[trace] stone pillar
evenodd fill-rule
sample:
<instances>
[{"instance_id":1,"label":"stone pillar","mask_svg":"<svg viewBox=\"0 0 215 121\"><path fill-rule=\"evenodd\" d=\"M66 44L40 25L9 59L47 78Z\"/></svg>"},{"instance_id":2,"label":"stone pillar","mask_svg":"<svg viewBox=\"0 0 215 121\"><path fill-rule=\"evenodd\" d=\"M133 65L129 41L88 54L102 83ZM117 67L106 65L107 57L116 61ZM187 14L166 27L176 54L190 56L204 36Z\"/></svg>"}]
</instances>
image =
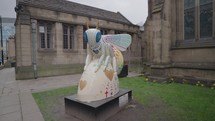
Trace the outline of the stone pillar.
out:
<instances>
[{"instance_id":1,"label":"stone pillar","mask_svg":"<svg viewBox=\"0 0 215 121\"><path fill-rule=\"evenodd\" d=\"M16 25L16 31L15 38L16 42L15 40L15 46L16 60L16 66L21 66L22 64L21 57L22 59L21 54L21 34L20 36L21 32L20 30L21 26L22 25Z\"/></svg>"},{"instance_id":2,"label":"stone pillar","mask_svg":"<svg viewBox=\"0 0 215 121\"><path fill-rule=\"evenodd\" d=\"M31 29L30 16L28 12L26 11L22 12L20 12L16 22L16 46L17 62L17 66L31 66L32 64L32 51L31 42Z\"/></svg>"},{"instance_id":3,"label":"stone pillar","mask_svg":"<svg viewBox=\"0 0 215 121\"><path fill-rule=\"evenodd\" d=\"M171 2L173 1L164 1L166 2L150 3L150 8L153 8L160 7L160 9L153 9L151 13L150 12L151 19L148 18L148 19L145 25L145 33L147 37L147 46L150 46L150 48L153 48L148 51L150 54L149 61L150 59L153 64L166 64L170 63L170 57L171 39Z\"/></svg>"},{"instance_id":4,"label":"stone pillar","mask_svg":"<svg viewBox=\"0 0 215 121\"><path fill-rule=\"evenodd\" d=\"M31 31L32 33L31 26L30 14L29 11L24 7L26 6L18 6L20 7L16 7L17 17L15 25L16 27L16 33L15 37L16 43L15 41L16 57L16 79L24 79L33 78L34 76L33 68L32 63L32 52Z\"/></svg>"},{"instance_id":5,"label":"stone pillar","mask_svg":"<svg viewBox=\"0 0 215 121\"><path fill-rule=\"evenodd\" d=\"M171 37L172 35L172 30L171 26L172 14L171 7L173 0L169 1L166 0L164 5L165 5L164 9L163 9L161 25L162 25L161 31L162 37L162 50L161 57L162 55L161 62L163 64L169 64L170 62L170 51L172 39Z\"/></svg>"},{"instance_id":6,"label":"stone pillar","mask_svg":"<svg viewBox=\"0 0 215 121\"><path fill-rule=\"evenodd\" d=\"M161 32L162 36L161 40L162 38L161 48L162 46L161 51L162 49L161 56L161 63L164 64L169 64L170 62L170 56L171 40L171 34L170 21L162 21L162 30Z\"/></svg>"},{"instance_id":7,"label":"stone pillar","mask_svg":"<svg viewBox=\"0 0 215 121\"><path fill-rule=\"evenodd\" d=\"M57 51L58 52L62 52L63 50L63 28L62 23L60 23L56 22L55 24L55 28L54 26L56 32L55 34L56 42L56 46L55 44Z\"/></svg>"},{"instance_id":8,"label":"stone pillar","mask_svg":"<svg viewBox=\"0 0 215 121\"><path fill-rule=\"evenodd\" d=\"M31 38L31 26L29 25L21 25L21 46L20 50L21 48L21 52L22 60L21 58L22 64L22 66L31 66L32 64L32 53Z\"/></svg>"},{"instance_id":9,"label":"stone pillar","mask_svg":"<svg viewBox=\"0 0 215 121\"><path fill-rule=\"evenodd\" d=\"M75 41L76 45L75 45L78 50L78 51L82 51L83 53L83 26L79 25L77 25L75 31L75 37L76 35L75 39L76 37Z\"/></svg>"},{"instance_id":10,"label":"stone pillar","mask_svg":"<svg viewBox=\"0 0 215 121\"><path fill-rule=\"evenodd\" d=\"M153 20L152 27L153 27L152 32L153 36L152 34L152 49L153 47L152 51L153 55L152 58L152 62L155 64L159 64L161 63L161 59L162 55L161 56L162 50L162 45L161 47L162 43L162 39L161 36L162 38L161 33L162 35L161 30L161 20ZM160 17L160 15L158 14L155 16Z\"/></svg>"},{"instance_id":11,"label":"stone pillar","mask_svg":"<svg viewBox=\"0 0 215 121\"><path fill-rule=\"evenodd\" d=\"M84 42L83 37L83 28L85 28L81 25L77 25L75 31L76 40L75 38L76 45L75 45L78 51L78 55L77 55L79 59L78 58L79 62L77 62L82 64L85 63L86 55L87 57L87 51L86 53L87 49L83 49L83 43L84 45L83 40Z\"/></svg>"}]
</instances>

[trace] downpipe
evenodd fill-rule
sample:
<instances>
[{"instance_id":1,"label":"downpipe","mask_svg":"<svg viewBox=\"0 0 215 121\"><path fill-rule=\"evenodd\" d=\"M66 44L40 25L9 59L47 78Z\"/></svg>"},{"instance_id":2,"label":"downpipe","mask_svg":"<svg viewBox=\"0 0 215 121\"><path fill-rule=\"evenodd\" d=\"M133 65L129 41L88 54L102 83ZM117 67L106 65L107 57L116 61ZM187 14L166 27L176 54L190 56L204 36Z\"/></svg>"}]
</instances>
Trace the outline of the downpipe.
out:
<instances>
[{"instance_id":1,"label":"downpipe","mask_svg":"<svg viewBox=\"0 0 215 121\"><path fill-rule=\"evenodd\" d=\"M35 43L36 37L36 20L31 20L31 24L32 34L32 62L34 74L34 79L37 79L37 70L36 55L36 45L35 47L36 41Z\"/></svg>"}]
</instances>

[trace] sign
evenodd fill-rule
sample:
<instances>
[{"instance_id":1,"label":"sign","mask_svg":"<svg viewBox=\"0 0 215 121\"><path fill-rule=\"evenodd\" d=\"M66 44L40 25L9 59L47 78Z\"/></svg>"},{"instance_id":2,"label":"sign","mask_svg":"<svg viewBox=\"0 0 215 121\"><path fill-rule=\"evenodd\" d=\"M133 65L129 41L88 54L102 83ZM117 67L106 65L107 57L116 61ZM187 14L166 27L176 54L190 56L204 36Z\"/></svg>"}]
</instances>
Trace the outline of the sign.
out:
<instances>
[{"instance_id":1,"label":"sign","mask_svg":"<svg viewBox=\"0 0 215 121\"><path fill-rule=\"evenodd\" d=\"M128 93L120 97L119 98L119 107L121 107L127 104L128 102Z\"/></svg>"}]
</instances>

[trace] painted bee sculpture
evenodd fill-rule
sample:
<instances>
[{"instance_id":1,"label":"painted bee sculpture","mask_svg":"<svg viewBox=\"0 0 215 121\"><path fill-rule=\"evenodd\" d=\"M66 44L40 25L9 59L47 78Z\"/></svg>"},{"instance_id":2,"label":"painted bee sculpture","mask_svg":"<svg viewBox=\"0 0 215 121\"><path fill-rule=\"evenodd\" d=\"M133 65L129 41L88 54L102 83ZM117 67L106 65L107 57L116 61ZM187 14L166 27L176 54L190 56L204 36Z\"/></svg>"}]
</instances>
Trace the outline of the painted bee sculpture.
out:
<instances>
[{"instance_id":1,"label":"painted bee sculpture","mask_svg":"<svg viewBox=\"0 0 215 121\"><path fill-rule=\"evenodd\" d=\"M79 83L78 90L77 99L81 101L88 102L95 101L107 98L113 96L117 93L119 92L119 83L117 74L119 74L122 69L123 65L123 57L121 51L125 51L131 43L131 36L128 34L105 35L101 34L100 30L93 28L94 29L89 29L84 32L84 38L87 43L87 56L84 68L84 71L82 75Z\"/></svg>"},{"instance_id":2,"label":"painted bee sculpture","mask_svg":"<svg viewBox=\"0 0 215 121\"><path fill-rule=\"evenodd\" d=\"M131 43L131 37L129 34L125 34L107 35L102 35L99 29L89 29L84 32L84 38L88 45L87 48L87 56L85 65L84 69L85 71L87 67L91 61L93 57L93 56L97 55L100 56L98 64L95 66L97 66L94 71L97 72L101 65L104 63L104 66L103 71L106 69L107 65L111 62L114 72L116 72L119 74L122 69L123 65L123 57L120 51L125 51ZM112 63L111 61L112 59Z\"/></svg>"}]
</instances>

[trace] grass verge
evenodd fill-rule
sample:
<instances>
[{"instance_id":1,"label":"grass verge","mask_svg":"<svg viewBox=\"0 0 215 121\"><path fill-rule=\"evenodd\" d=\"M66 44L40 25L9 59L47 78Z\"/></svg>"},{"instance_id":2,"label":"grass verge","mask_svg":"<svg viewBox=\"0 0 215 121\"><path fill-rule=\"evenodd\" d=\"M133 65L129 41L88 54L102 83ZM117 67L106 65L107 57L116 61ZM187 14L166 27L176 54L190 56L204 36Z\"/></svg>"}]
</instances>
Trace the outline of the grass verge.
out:
<instances>
[{"instance_id":1,"label":"grass verge","mask_svg":"<svg viewBox=\"0 0 215 121\"><path fill-rule=\"evenodd\" d=\"M150 82L146 81L144 77L134 77L130 78L120 78L120 87L124 88L128 88L133 90L133 95L135 100L142 104L143 106L151 108L153 113L148 115L152 115L152 120L158 120L163 116L165 120L169 120L180 121L180 120L187 121L214 121L215 117L215 91L208 88L194 86L183 84L172 83L168 84L162 84ZM37 103L43 115L45 120L48 121L53 120L52 114L50 112L51 106L56 105L56 101L61 97L67 96L76 93L77 86L69 87L42 92L37 93L33 93L33 96Z\"/></svg>"},{"instance_id":2,"label":"grass verge","mask_svg":"<svg viewBox=\"0 0 215 121\"><path fill-rule=\"evenodd\" d=\"M76 93L77 89L77 86L71 86L69 87L61 88L48 91L34 93L32 94L39 107L40 110L45 120L46 121L54 121L54 118L52 114L53 114L52 111L53 107L55 107L57 105L59 98L62 98L66 96L71 95L75 93Z\"/></svg>"}]
</instances>

